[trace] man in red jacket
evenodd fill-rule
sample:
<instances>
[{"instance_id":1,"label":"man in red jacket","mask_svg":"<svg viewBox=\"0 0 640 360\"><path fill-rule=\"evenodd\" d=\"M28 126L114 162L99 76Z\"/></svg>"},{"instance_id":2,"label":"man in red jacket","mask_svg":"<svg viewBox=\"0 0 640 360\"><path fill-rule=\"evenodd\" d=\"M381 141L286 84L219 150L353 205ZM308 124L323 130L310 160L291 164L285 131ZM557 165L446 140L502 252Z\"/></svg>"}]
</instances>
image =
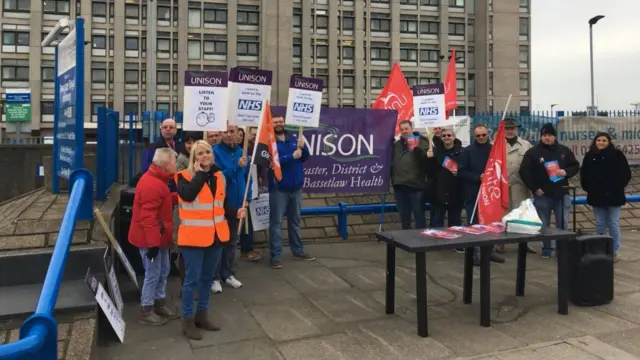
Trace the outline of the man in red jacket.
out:
<instances>
[{"instance_id":1,"label":"man in red jacket","mask_svg":"<svg viewBox=\"0 0 640 360\"><path fill-rule=\"evenodd\" d=\"M167 185L169 180L176 171L176 152L170 148L160 148L155 151L151 165L141 178L137 185L133 207L132 219L128 237L130 243L139 248L145 271L145 277L142 289L140 323L150 325L165 325L167 321L178 317L177 313L166 299L165 291L170 270L170 251L173 241L173 205L177 203L177 197L171 193Z\"/></svg>"}]
</instances>

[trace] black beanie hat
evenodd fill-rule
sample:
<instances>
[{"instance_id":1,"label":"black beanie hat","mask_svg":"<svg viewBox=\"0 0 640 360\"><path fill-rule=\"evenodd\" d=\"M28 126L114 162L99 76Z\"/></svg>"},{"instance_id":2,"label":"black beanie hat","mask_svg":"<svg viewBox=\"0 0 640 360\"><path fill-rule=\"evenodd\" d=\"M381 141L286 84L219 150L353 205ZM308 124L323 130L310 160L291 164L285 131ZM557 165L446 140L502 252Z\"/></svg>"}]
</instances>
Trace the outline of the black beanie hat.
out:
<instances>
[{"instance_id":1,"label":"black beanie hat","mask_svg":"<svg viewBox=\"0 0 640 360\"><path fill-rule=\"evenodd\" d=\"M556 130L553 125L554 124L548 123L546 123L546 124L542 126L540 133L541 137L543 135L551 135L556 136Z\"/></svg>"}]
</instances>

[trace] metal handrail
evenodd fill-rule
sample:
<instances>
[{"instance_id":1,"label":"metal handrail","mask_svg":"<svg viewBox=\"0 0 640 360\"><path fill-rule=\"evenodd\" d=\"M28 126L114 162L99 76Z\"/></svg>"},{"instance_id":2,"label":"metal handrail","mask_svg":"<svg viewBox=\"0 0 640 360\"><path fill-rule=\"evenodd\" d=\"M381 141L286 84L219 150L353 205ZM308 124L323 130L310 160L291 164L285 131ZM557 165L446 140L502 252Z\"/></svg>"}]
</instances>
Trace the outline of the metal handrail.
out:
<instances>
[{"instance_id":1,"label":"metal handrail","mask_svg":"<svg viewBox=\"0 0 640 360\"><path fill-rule=\"evenodd\" d=\"M395 203L374 204L354 205L347 205L343 201L334 206L314 207L301 208L301 216L319 216L336 215L338 218L338 231L343 240L346 240L348 236L347 225L348 227L348 219L347 215L352 214L378 214L384 211L384 213L393 212L397 212L397 208ZM585 196L575 197L575 201L571 197L571 203L577 205L587 205L587 199ZM626 195L627 202L640 202L640 194ZM425 208L430 209L432 204L425 203Z\"/></svg>"},{"instance_id":2,"label":"metal handrail","mask_svg":"<svg viewBox=\"0 0 640 360\"><path fill-rule=\"evenodd\" d=\"M40 296L34 313L25 321L20 329L20 340L4 345L0 345L0 359L4 360L15 359L36 359L40 360L57 359L57 351L58 337L57 322L53 315L63 277L65 267L77 220L84 219L91 215L93 195L93 176L87 169L78 169L72 173L69 180L71 187L69 202L64 215L45 278Z\"/></svg>"}]
</instances>

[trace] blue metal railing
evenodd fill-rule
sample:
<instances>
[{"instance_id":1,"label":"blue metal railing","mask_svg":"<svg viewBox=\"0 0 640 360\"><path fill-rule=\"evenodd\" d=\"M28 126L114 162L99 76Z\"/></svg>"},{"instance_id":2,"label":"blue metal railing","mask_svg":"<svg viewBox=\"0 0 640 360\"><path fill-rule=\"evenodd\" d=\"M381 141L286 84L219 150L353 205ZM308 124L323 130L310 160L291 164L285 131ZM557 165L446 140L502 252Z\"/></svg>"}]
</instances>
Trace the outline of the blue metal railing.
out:
<instances>
[{"instance_id":1,"label":"blue metal railing","mask_svg":"<svg viewBox=\"0 0 640 360\"><path fill-rule=\"evenodd\" d=\"M34 313L22 325L19 332L20 340L4 345L0 345L0 359L5 360L13 359L30 360L56 360L58 355L58 337L57 322L53 315L62 280L67 258L71 244L77 220L92 220L93 194L93 175L87 169L78 169L73 172L70 177L71 190L68 205L63 218L39 299Z\"/></svg>"},{"instance_id":2,"label":"blue metal railing","mask_svg":"<svg viewBox=\"0 0 640 360\"><path fill-rule=\"evenodd\" d=\"M336 215L338 219L338 232L343 240L348 239L348 232L347 228L348 224L348 215L376 214L397 212L397 208L395 203L376 204L356 205L348 205L341 201L338 205L334 206L301 208L301 216L319 216ZM587 205L586 196L575 197L575 202L571 199L572 204L579 205ZM627 202L640 202L640 194L626 196ZM426 203L426 209L430 209L431 205Z\"/></svg>"}]
</instances>

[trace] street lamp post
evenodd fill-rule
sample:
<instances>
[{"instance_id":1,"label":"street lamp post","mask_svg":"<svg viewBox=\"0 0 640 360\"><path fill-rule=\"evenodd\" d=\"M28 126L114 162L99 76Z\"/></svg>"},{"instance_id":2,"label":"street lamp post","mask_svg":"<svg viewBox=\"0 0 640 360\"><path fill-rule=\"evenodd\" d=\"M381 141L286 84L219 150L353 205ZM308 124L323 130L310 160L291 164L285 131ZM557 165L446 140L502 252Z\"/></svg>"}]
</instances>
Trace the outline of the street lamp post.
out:
<instances>
[{"instance_id":1,"label":"street lamp post","mask_svg":"<svg viewBox=\"0 0 640 360\"><path fill-rule=\"evenodd\" d=\"M589 26L590 48L590 68L591 90L591 111L595 113L595 105L594 84L594 72L593 49L593 27L597 22L605 17L604 15L598 15L588 20Z\"/></svg>"},{"instance_id":2,"label":"street lamp post","mask_svg":"<svg viewBox=\"0 0 640 360\"><path fill-rule=\"evenodd\" d=\"M550 113L551 117L555 116L553 115L553 111L554 107L558 105L559 104L551 104L550 107Z\"/></svg>"}]
</instances>

